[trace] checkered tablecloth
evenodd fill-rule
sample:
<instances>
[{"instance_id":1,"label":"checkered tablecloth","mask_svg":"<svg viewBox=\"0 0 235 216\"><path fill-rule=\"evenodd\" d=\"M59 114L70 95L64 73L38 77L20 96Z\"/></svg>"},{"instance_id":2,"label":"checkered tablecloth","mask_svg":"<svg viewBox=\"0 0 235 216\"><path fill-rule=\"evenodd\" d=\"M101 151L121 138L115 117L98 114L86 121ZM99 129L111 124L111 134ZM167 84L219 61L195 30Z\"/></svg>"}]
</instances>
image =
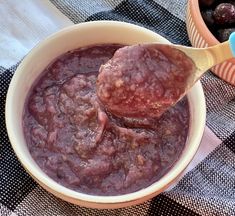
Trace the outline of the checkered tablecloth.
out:
<instances>
[{"instance_id":1,"label":"checkered tablecloth","mask_svg":"<svg viewBox=\"0 0 235 216\"><path fill-rule=\"evenodd\" d=\"M186 32L185 17L186 0L65 0L0 0L0 123L0 215L5 216L15 215L36 216L50 216L59 215L63 216L92 215L126 216L131 215L160 215L164 216L177 215L235 215L235 87L223 81L208 71L201 79L206 97L207 109L207 124L199 151L185 172L183 177L178 182L165 192L150 200L140 205L127 208L112 210L96 210L73 205L58 199L41 188L24 170L17 159L11 147L7 134L5 124L5 103L7 90L12 77L17 67L26 54L41 40L50 34L64 27L77 23L95 20L116 20L128 22L143 26L158 33L174 43L190 45Z\"/></svg>"}]
</instances>

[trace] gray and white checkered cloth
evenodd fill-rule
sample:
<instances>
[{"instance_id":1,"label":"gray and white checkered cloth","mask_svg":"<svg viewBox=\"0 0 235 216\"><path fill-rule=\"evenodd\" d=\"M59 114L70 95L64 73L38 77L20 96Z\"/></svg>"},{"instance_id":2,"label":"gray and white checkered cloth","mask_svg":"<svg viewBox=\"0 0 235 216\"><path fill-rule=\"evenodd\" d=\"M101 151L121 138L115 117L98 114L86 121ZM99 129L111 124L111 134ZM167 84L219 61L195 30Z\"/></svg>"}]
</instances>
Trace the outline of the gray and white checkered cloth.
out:
<instances>
[{"instance_id":1,"label":"gray and white checkered cloth","mask_svg":"<svg viewBox=\"0 0 235 216\"><path fill-rule=\"evenodd\" d=\"M112 210L98 210L85 208L67 203L53 196L40 187L24 170L15 156L8 139L5 124L4 109L7 90L13 74L23 57L41 40L50 34L64 27L77 23L95 20L118 20L132 23L143 26L160 34L172 42L186 45L190 45L186 32L185 15L186 0L85 0L20 0L0 0L0 110L0 130L1 134L0 139L0 215L5 216L22 215L29 216L37 216L46 215L50 216L59 215L64 216L69 215L121 215L161 215L165 216L176 215L235 215L235 87L221 80L210 72L206 73L201 79L206 97L207 107L207 126L198 152L181 179L173 186L165 192L150 200L140 205L127 208Z\"/></svg>"}]
</instances>

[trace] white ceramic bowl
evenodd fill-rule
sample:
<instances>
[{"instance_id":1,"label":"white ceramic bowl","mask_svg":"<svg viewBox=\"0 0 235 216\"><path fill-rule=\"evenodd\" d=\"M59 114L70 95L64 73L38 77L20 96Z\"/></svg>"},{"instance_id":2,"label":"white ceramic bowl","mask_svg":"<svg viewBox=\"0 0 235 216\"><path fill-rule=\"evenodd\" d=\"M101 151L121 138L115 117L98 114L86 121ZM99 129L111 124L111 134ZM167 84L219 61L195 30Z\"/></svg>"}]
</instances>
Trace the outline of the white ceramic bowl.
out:
<instances>
[{"instance_id":1,"label":"white ceramic bowl","mask_svg":"<svg viewBox=\"0 0 235 216\"><path fill-rule=\"evenodd\" d=\"M151 31L141 27L126 23L113 21L97 21L79 24L68 27L52 35L37 45L24 59L17 69L11 81L7 96L6 105L6 124L9 137L13 148L19 160L30 175L44 188L55 195L69 202L83 206L97 208L116 208L128 206L140 203L155 196L167 188L182 172L193 158L199 146L204 129L206 112L204 94L200 82L195 85L187 95L189 100L191 117L190 122L190 128L186 146L181 156L169 172L158 181L148 187L133 193L115 196L103 196L89 195L71 190L57 183L46 175L38 166L29 153L22 129L22 116L24 104L29 90L31 86L46 66L54 59L67 51L93 44L115 43L126 44L133 44L147 42L155 42L170 43L166 39Z\"/></svg>"}]
</instances>

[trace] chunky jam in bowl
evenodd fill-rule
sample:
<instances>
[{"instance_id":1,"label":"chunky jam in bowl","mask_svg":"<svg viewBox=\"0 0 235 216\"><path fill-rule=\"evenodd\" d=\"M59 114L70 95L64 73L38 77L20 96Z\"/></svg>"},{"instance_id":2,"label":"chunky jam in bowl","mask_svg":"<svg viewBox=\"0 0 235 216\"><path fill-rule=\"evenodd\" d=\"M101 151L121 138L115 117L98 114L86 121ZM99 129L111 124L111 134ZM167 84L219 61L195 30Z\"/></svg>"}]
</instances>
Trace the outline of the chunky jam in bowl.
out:
<instances>
[{"instance_id":1,"label":"chunky jam in bowl","mask_svg":"<svg viewBox=\"0 0 235 216\"><path fill-rule=\"evenodd\" d=\"M105 44L82 48L68 52L59 57L46 68L30 90L25 106L23 117L23 125L25 137L31 155L43 171L57 182L76 191L98 195L118 195L133 192L146 187L158 180L173 166L183 151L187 137L189 125L189 111L188 102L186 97L158 118L149 118L139 119L128 117L116 117L103 108L96 95L96 85L97 77L100 66L109 60L121 45L111 44Z\"/></svg>"}]
</instances>

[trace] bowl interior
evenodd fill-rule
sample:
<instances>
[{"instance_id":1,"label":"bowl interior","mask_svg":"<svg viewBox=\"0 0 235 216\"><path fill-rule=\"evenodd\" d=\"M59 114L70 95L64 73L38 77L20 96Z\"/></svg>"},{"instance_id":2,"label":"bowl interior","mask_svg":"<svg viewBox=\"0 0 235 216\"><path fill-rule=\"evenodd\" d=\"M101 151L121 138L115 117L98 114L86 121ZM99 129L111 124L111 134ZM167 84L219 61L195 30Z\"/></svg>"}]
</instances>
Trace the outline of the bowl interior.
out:
<instances>
[{"instance_id":1,"label":"bowl interior","mask_svg":"<svg viewBox=\"0 0 235 216\"><path fill-rule=\"evenodd\" d=\"M188 0L187 17L186 22L189 38L193 46L198 47L205 47L212 46L216 45L220 43L218 40L209 29L203 19L201 13L199 6L199 1L197 0ZM232 58L211 68L211 71L224 80L228 82L233 85L235 85L235 58Z\"/></svg>"},{"instance_id":2,"label":"bowl interior","mask_svg":"<svg viewBox=\"0 0 235 216\"><path fill-rule=\"evenodd\" d=\"M217 39L212 33L207 26L202 17L199 5L199 1L197 0L189 0L188 4L190 5L190 9L192 16L193 20L195 21L195 25L197 29L200 33L204 37L207 42L209 46L212 46L220 43Z\"/></svg>"},{"instance_id":3,"label":"bowl interior","mask_svg":"<svg viewBox=\"0 0 235 216\"><path fill-rule=\"evenodd\" d=\"M8 92L6 104L6 122L9 137L14 150L17 156L27 171L43 186L56 195L70 202L83 205L90 207L106 208L121 207L132 204L136 204L152 197L160 192L164 189L184 170L195 154L200 143L204 128L205 122L205 101L202 88L199 82L189 91L188 96L190 105L191 121L188 139L184 150L181 157L168 173L155 183L148 187L136 192L129 194L109 197L101 196L97 199L97 196L89 195L73 191L57 183L44 174L32 158L28 150L24 137L22 126L22 115L25 101L29 90L31 86L46 66L54 59L60 55L70 50L89 45L109 43L132 44L147 42L156 42L169 43L166 39L155 33L146 29L133 25L125 23L112 21L98 21L75 25L62 30L46 39L33 49L25 58L20 65L15 73L10 85Z\"/></svg>"}]
</instances>

